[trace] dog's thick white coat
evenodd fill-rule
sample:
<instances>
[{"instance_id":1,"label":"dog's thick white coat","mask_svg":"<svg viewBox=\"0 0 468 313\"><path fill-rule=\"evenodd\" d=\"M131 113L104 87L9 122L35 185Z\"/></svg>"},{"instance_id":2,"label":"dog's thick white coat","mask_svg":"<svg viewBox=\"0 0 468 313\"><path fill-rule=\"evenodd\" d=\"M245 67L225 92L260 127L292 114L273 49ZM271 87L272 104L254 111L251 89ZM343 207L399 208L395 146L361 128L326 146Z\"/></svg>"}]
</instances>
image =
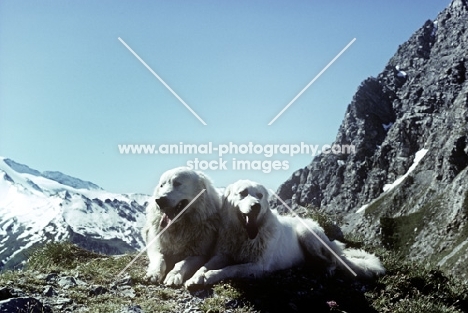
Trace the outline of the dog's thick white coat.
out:
<instances>
[{"instance_id":1,"label":"dog's thick white coat","mask_svg":"<svg viewBox=\"0 0 468 313\"><path fill-rule=\"evenodd\" d=\"M161 177L159 183L154 192L154 198L148 205L146 209L146 223L142 231L142 235L147 245L147 253L150 261L146 276L151 282L163 282L168 285L180 285L207 261L212 254L216 242L219 220L219 211L221 204L221 197L210 181L204 174L184 167L180 167L165 172ZM204 189L206 190L175 220L175 216L183 210L187 204L195 198ZM164 207L159 206L155 200L164 198ZM167 227L166 231L160 232Z\"/></svg>"},{"instance_id":2,"label":"dog's thick white coat","mask_svg":"<svg viewBox=\"0 0 468 313\"><path fill-rule=\"evenodd\" d=\"M367 277L384 273L384 269L377 257L362 250L346 249L343 243L336 241L330 241L318 223L310 219L300 219L296 217L279 215L268 207L268 192L262 185L246 180L241 180L227 187L225 191L223 205L221 211L222 216L215 255L205 265L200 268L194 276L185 283L186 287L202 284L212 284L224 279L239 277L258 277L268 272L289 268L316 259L326 262L331 272L337 267L345 267L327 247L317 239L313 233L320 237L351 269L361 276Z\"/></svg>"}]
</instances>

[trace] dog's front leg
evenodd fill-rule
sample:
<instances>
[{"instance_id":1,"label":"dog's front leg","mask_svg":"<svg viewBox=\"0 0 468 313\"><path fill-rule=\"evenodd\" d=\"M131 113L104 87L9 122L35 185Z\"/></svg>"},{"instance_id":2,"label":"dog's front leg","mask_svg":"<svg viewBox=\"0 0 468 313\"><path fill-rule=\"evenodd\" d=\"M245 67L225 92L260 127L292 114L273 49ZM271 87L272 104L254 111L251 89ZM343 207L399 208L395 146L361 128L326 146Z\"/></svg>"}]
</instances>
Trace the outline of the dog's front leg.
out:
<instances>
[{"instance_id":1,"label":"dog's front leg","mask_svg":"<svg viewBox=\"0 0 468 313\"><path fill-rule=\"evenodd\" d=\"M150 260L150 261L147 272L145 278L146 279L154 283L157 282L162 282L166 273L167 266L166 261L161 253L154 251L148 251L148 256Z\"/></svg>"},{"instance_id":2,"label":"dog's front leg","mask_svg":"<svg viewBox=\"0 0 468 313\"><path fill-rule=\"evenodd\" d=\"M222 280L233 278L254 278L263 276L267 272L261 264L255 263L246 263L244 264L240 264L228 266L224 268L217 270L212 270L208 271L204 274L205 280L205 284L210 285L214 284Z\"/></svg>"},{"instance_id":3,"label":"dog's front leg","mask_svg":"<svg viewBox=\"0 0 468 313\"><path fill-rule=\"evenodd\" d=\"M185 287L190 288L196 286L205 284L205 274L207 271L219 269L223 268L231 263L229 258L223 255L216 255L213 257L193 275L190 279L185 282Z\"/></svg>"},{"instance_id":4,"label":"dog's front leg","mask_svg":"<svg viewBox=\"0 0 468 313\"><path fill-rule=\"evenodd\" d=\"M186 280L193 275L195 271L201 267L206 261L206 256L191 256L175 264L173 269L168 273L164 281L164 284L169 285L179 285L183 284L185 280Z\"/></svg>"}]
</instances>

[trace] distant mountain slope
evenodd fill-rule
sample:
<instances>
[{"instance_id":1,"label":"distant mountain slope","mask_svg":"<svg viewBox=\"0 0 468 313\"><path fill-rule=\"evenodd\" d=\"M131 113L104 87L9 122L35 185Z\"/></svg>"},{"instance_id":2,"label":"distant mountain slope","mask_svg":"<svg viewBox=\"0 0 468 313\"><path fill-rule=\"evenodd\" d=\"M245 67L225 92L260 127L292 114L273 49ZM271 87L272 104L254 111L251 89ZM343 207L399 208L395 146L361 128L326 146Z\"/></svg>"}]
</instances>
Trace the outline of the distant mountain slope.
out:
<instances>
[{"instance_id":1,"label":"distant mountain slope","mask_svg":"<svg viewBox=\"0 0 468 313\"><path fill-rule=\"evenodd\" d=\"M140 234L140 230L144 222L145 202L150 196L117 194L107 192L95 184L57 172L40 172L6 158L0 158L0 268L5 267L9 268L17 265L24 261L26 250L48 241L62 241L67 239L87 249L108 254L119 254L140 249L144 245Z\"/></svg>"},{"instance_id":2,"label":"distant mountain slope","mask_svg":"<svg viewBox=\"0 0 468 313\"><path fill-rule=\"evenodd\" d=\"M18 173L25 174L30 174L34 176L41 176L64 185L72 187L78 189L101 189L100 187L90 182L86 181L66 175L60 172L54 171L50 171L40 172L36 170L30 168L26 165L17 163L10 159L6 158L3 160L10 168Z\"/></svg>"},{"instance_id":3,"label":"distant mountain slope","mask_svg":"<svg viewBox=\"0 0 468 313\"><path fill-rule=\"evenodd\" d=\"M468 84L467 80L468 56L468 7L465 0L454 0L434 21L428 20L408 41L401 45L380 74L365 80L358 89L346 113L335 142L339 144L354 144L357 153L348 155L323 154L315 157L309 165L295 172L278 190L278 195L293 207L304 206L314 207L334 215L343 221L343 231L359 233L372 241L380 241L389 248L397 250L411 258L425 261L468 279ZM272 205L282 209L280 201L273 201Z\"/></svg>"}]
</instances>

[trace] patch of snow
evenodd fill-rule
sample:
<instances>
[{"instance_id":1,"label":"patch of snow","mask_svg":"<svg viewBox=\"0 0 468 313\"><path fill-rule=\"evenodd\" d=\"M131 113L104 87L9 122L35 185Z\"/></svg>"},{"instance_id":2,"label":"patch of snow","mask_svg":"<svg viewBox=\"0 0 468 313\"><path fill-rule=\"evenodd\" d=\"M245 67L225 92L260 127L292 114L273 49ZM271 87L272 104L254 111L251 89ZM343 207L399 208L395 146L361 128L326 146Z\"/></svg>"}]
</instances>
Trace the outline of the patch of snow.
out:
<instances>
[{"instance_id":1,"label":"patch of snow","mask_svg":"<svg viewBox=\"0 0 468 313\"><path fill-rule=\"evenodd\" d=\"M460 9L464 7L465 5L463 0L453 0L451 4L450 5L451 8L456 9Z\"/></svg>"},{"instance_id":2,"label":"patch of snow","mask_svg":"<svg viewBox=\"0 0 468 313\"><path fill-rule=\"evenodd\" d=\"M401 70L400 71L400 66L398 65L395 66L396 76L401 78L405 78L407 77L407 73Z\"/></svg>"},{"instance_id":3,"label":"patch of snow","mask_svg":"<svg viewBox=\"0 0 468 313\"><path fill-rule=\"evenodd\" d=\"M370 204L366 204L362 206L355 212L358 213L362 213L366 210L369 205Z\"/></svg>"},{"instance_id":4,"label":"patch of snow","mask_svg":"<svg viewBox=\"0 0 468 313\"><path fill-rule=\"evenodd\" d=\"M404 181L409 174L415 169L421 160L426 154L428 151L428 149L422 149L417 152L416 152L413 163L406 173L402 176L397 179L391 184L385 184L382 191L386 192L391 190L397 186L403 181Z\"/></svg>"},{"instance_id":5,"label":"patch of snow","mask_svg":"<svg viewBox=\"0 0 468 313\"><path fill-rule=\"evenodd\" d=\"M403 71L399 71L397 74L397 76L401 78L405 78L407 77L407 73Z\"/></svg>"},{"instance_id":6,"label":"patch of snow","mask_svg":"<svg viewBox=\"0 0 468 313\"><path fill-rule=\"evenodd\" d=\"M392 122L391 122L387 124L382 124L382 126L384 129L386 131L392 127L394 123Z\"/></svg>"},{"instance_id":7,"label":"patch of snow","mask_svg":"<svg viewBox=\"0 0 468 313\"><path fill-rule=\"evenodd\" d=\"M149 196L145 194L133 193L129 194L124 194L132 201L134 201L138 203L138 204L143 206L149 200Z\"/></svg>"},{"instance_id":8,"label":"patch of snow","mask_svg":"<svg viewBox=\"0 0 468 313\"><path fill-rule=\"evenodd\" d=\"M431 34L432 37L435 37L438 29L438 21L434 21L433 24L433 28Z\"/></svg>"},{"instance_id":9,"label":"patch of snow","mask_svg":"<svg viewBox=\"0 0 468 313\"><path fill-rule=\"evenodd\" d=\"M342 160L337 160L338 165L341 166L345 165L345 162Z\"/></svg>"}]
</instances>

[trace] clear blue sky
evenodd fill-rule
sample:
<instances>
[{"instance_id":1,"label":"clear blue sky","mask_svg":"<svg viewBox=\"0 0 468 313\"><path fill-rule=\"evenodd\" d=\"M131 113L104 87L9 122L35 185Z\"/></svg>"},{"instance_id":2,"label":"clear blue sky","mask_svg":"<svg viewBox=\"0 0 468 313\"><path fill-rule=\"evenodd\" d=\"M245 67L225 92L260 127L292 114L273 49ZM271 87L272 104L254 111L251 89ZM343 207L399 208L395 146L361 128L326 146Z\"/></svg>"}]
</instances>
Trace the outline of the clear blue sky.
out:
<instances>
[{"instance_id":1,"label":"clear blue sky","mask_svg":"<svg viewBox=\"0 0 468 313\"><path fill-rule=\"evenodd\" d=\"M401 44L428 19L433 19L449 4L449 0L379 1L146 1L0 1L0 154L39 170L57 170L95 183L110 191L151 193L161 173L168 169L185 164L196 157L206 160L217 159L215 155L119 155L118 144L226 143L296 144L302 142L321 145L333 142L347 106L358 86L366 77L376 76ZM307 165L312 157L305 155L291 157L277 155L269 159L287 161L290 169L265 174L258 170L244 171L229 170L207 172L217 186L224 186L238 179L249 178L275 189L297 169ZM151 68L165 80L208 125L203 125L123 46L118 37L122 38ZM354 37L355 43L271 126L266 126L325 66ZM240 159L244 156L225 156L225 160ZM250 156L250 160L264 158Z\"/></svg>"}]
</instances>

